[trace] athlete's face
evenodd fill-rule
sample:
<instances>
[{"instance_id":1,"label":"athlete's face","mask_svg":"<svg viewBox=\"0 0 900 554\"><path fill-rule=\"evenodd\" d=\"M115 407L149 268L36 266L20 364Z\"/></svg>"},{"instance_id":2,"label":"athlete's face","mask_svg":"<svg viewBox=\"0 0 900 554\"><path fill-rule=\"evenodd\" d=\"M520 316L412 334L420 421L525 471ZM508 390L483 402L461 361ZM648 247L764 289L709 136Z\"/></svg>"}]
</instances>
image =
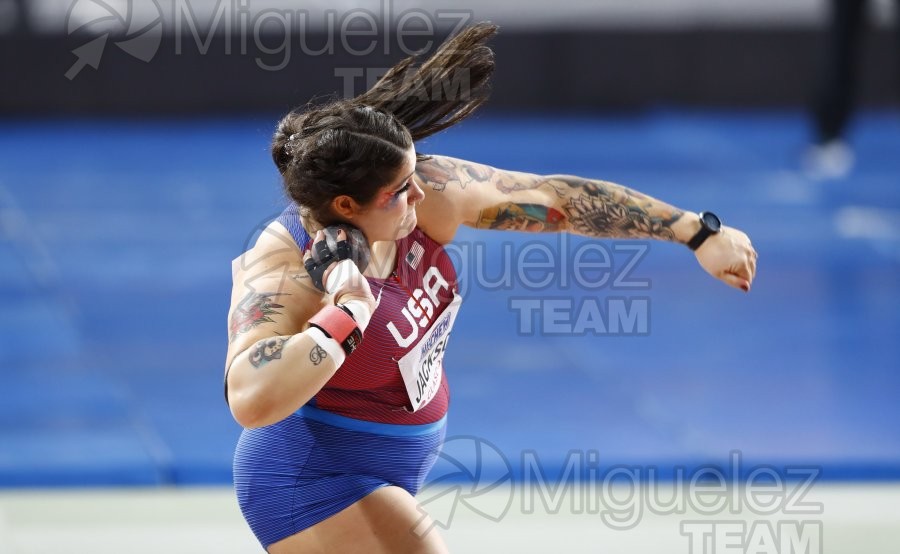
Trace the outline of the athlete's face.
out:
<instances>
[{"instance_id":1,"label":"athlete's face","mask_svg":"<svg viewBox=\"0 0 900 554\"><path fill-rule=\"evenodd\" d=\"M424 197L424 193L415 180L416 157L414 148L410 148L403 165L390 182L381 188L372 201L355 214L351 222L363 231L370 243L377 241L393 241L408 235L415 227L417 223L415 207Z\"/></svg>"}]
</instances>

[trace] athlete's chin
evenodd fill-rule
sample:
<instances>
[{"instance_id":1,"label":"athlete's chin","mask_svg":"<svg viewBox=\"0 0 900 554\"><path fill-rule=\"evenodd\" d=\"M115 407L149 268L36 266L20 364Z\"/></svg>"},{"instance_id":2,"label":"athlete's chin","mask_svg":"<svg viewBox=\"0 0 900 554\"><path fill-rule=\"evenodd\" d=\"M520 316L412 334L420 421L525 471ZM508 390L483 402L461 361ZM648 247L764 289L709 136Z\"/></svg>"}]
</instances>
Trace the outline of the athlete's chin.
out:
<instances>
[{"instance_id":1,"label":"athlete's chin","mask_svg":"<svg viewBox=\"0 0 900 554\"><path fill-rule=\"evenodd\" d=\"M418 222L416 212L412 211L404 219L400 226L400 230L403 236L409 235L415 228Z\"/></svg>"},{"instance_id":2,"label":"athlete's chin","mask_svg":"<svg viewBox=\"0 0 900 554\"><path fill-rule=\"evenodd\" d=\"M397 223L395 228L394 235L390 240L398 240L407 236L413 232L418 222L415 211L411 211L404 215Z\"/></svg>"}]
</instances>

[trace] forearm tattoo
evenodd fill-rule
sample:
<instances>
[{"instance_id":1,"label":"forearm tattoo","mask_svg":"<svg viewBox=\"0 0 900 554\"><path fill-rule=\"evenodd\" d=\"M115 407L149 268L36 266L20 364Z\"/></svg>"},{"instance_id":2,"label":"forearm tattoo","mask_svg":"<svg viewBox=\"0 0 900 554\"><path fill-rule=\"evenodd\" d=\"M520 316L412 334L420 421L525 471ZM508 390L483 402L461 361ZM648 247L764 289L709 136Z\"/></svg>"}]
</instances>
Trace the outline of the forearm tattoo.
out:
<instances>
[{"instance_id":1,"label":"forearm tattoo","mask_svg":"<svg viewBox=\"0 0 900 554\"><path fill-rule=\"evenodd\" d=\"M434 157L416 167L425 184L440 193L453 183L464 189L470 182L490 183L503 194L512 195L517 192L541 189L546 191L547 205L510 200L480 211L475 221L465 223L477 228L513 230L533 232L551 232L568 231L588 236L616 238L651 238L675 241L676 237L671 228L683 215L682 211L629 188L603 181L563 175L545 177L523 173L500 171L490 167L463 161L453 161L439 157Z\"/></svg>"},{"instance_id":2,"label":"forearm tattoo","mask_svg":"<svg viewBox=\"0 0 900 554\"><path fill-rule=\"evenodd\" d=\"M269 316L281 314L276 310L285 307L272 301L273 297L281 295L285 293L266 292L262 293L249 292L241 301L235 309L231 317L229 328L229 342L233 342L238 335L245 333L262 323L275 321Z\"/></svg>"},{"instance_id":3,"label":"forearm tattoo","mask_svg":"<svg viewBox=\"0 0 900 554\"><path fill-rule=\"evenodd\" d=\"M495 185L499 191L509 194L521 190L545 189L552 192L556 200L551 206L510 202L482 210L474 226L479 228L506 229L535 232L555 232L564 230L588 236L618 238L650 238L674 241L676 237L670 227L683 216L683 212L631 189L611 183L568 176L543 177L515 181L502 177L497 179Z\"/></svg>"},{"instance_id":4,"label":"forearm tattoo","mask_svg":"<svg viewBox=\"0 0 900 554\"><path fill-rule=\"evenodd\" d=\"M327 353L322 347L317 344L315 344L310 352L309 357L310 361L317 366L327 357Z\"/></svg>"},{"instance_id":5,"label":"forearm tattoo","mask_svg":"<svg viewBox=\"0 0 900 554\"><path fill-rule=\"evenodd\" d=\"M250 349L249 356L249 361L254 367L259 368L271 361L281 358L283 348L288 339L284 337L273 337L259 341Z\"/></svg>"},{"instance_id":6,"label":"forearm tattoo","mask_svg":"<svg viewBox=\"0 0 900 554\"><path fill-rule=\"evenodd\" d=\"M595 181L572 177L560 177L549 180L564 183L570 190L563 196L563 208L569 223L570 230L582 235L625 238L653 238L673 241L677 239L670 227L683 216L683 212L631 189L602 181Z\"/></svg>"}]
</instances>

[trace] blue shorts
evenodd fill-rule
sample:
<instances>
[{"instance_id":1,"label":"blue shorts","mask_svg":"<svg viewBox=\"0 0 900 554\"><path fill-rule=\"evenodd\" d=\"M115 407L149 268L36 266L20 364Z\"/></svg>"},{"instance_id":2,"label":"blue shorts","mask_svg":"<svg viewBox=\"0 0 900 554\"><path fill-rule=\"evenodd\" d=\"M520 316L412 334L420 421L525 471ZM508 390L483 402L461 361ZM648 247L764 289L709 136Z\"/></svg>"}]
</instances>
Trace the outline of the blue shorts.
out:
<instances>
[{"instance_id":1,"label":"blue shorts","mask_svg":"<svg viewBox=\"0 0 900 554\"><path fill-rule=\"evenodd\" d=\"M233 466L235 491L244 517L264 548L307 528L339 512L380 487L396 484L415 496L435 461L444 439L446 416L435 423L422 425L403 425L376 423L348 418L305 405L285 420L267 427L244 430L237 445Z\"/></svg>"}]
</instances>

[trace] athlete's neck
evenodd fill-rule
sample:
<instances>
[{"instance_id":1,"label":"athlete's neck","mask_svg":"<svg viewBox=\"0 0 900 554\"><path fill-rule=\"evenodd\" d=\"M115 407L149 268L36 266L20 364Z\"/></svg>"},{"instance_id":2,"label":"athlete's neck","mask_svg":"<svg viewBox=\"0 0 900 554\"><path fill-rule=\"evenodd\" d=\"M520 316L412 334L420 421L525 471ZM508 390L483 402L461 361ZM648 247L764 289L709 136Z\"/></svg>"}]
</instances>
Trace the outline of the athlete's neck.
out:
<instances>
[{"instance_id":1,"label":"athlete's neck","mask_svg":"<svg viewBox=\"0 0 900 554\"><path fill-rule=\"evenodd\" d=\"M364 273L367 276L380 279L386 279L394 272L396 265L397 246L395 241L377 241L370 245L371 256L369 265Z\"/></svg>"}]
</instances>

